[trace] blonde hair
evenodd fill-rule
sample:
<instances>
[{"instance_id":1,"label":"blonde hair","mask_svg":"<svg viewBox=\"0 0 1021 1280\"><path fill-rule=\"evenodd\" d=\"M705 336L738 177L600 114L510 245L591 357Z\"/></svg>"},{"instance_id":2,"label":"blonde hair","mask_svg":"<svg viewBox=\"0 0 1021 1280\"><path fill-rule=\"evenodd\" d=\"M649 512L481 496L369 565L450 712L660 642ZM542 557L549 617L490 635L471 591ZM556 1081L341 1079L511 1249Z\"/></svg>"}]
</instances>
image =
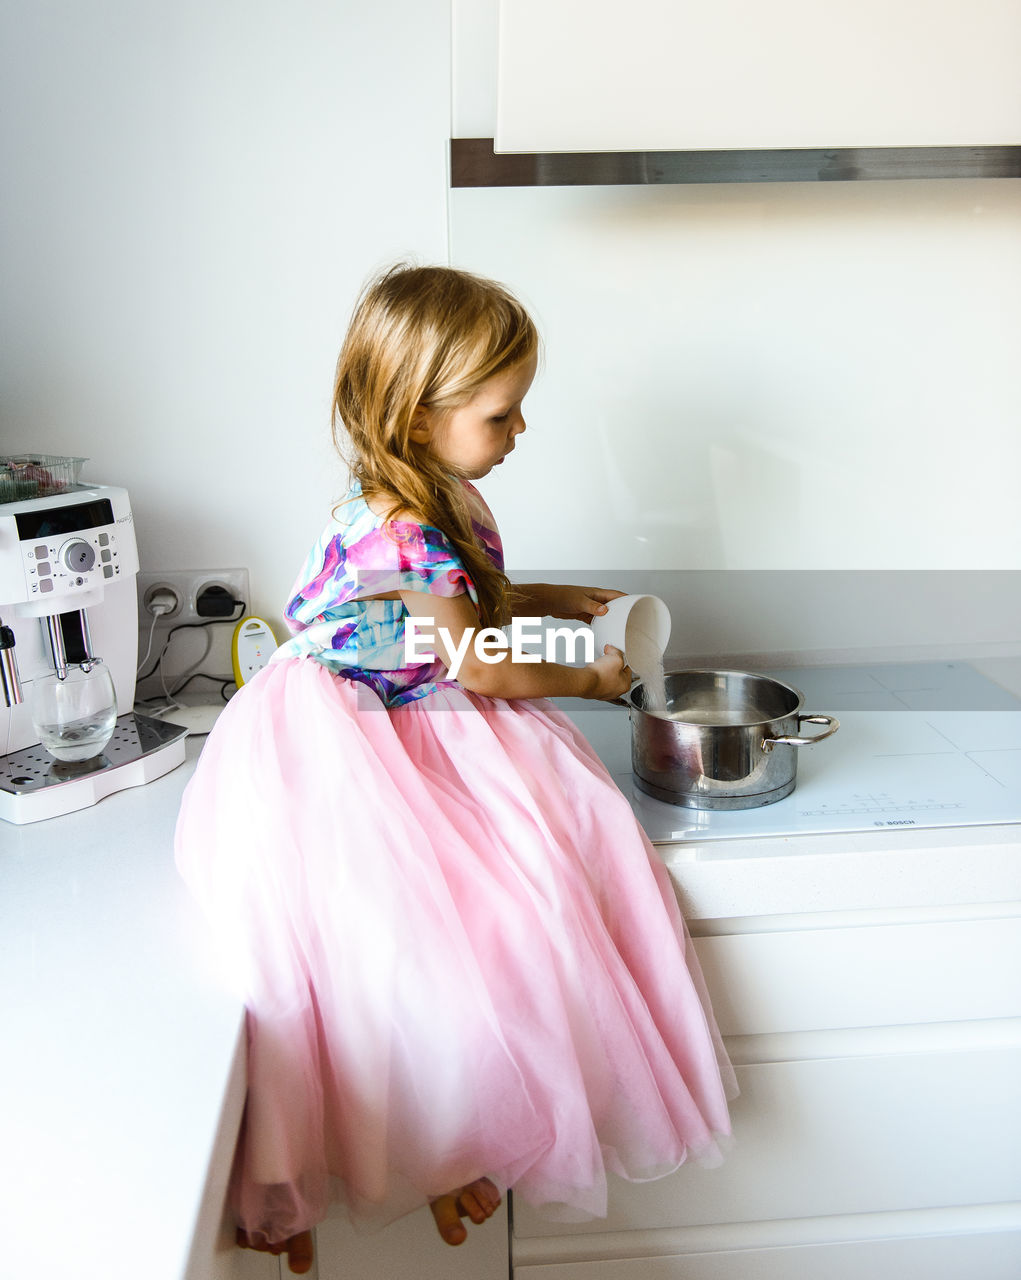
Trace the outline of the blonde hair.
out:
<instances>
[{"instance_id":1,"label":"blonde hair","mask_svg":"<svg viewBox=\"0 0 1021 1280\"><path fill-rule=\"evenodd\" d=\"M443 412L464 405L486 380L538 354L539 340L535 325L521 304L500 284L453 268L398 265L368 283L358 301L337 365L332 414L333 438L342 454L341 423L354 450L348 462L366 500L383 499L388 520L403 510L440 529L453 544L476 589L481 623L500 626L508 620L510 589L506 576L493 564L472 527L471 512L461 478L411 439L412 420L419 405Z\"/></svg>"}]
</instances>

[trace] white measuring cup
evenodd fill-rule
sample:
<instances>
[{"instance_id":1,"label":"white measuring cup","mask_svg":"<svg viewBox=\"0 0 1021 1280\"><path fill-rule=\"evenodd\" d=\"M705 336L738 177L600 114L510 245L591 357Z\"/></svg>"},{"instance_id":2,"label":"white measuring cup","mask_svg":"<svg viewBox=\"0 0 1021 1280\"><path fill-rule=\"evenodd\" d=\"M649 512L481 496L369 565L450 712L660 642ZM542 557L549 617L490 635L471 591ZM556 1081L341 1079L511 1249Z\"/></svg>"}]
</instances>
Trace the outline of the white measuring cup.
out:
<instances>
[{"instance_id":1,"label":"white measuring cup","mask_svg":"<svg viewBox=\"0 0 1021 1280\"><path fill-rule=\"evenodd\" d=\"M607 602L607 613L594 616L591 627L595 641L596 658L603 653L605 644L609 644L623 651L628 666L635 666L635 661L644 666L650 653L660 655L664 653L671 631L671 618L668 606L660 597L643 594L622 596Z\"/></svg>"}]
</instances>

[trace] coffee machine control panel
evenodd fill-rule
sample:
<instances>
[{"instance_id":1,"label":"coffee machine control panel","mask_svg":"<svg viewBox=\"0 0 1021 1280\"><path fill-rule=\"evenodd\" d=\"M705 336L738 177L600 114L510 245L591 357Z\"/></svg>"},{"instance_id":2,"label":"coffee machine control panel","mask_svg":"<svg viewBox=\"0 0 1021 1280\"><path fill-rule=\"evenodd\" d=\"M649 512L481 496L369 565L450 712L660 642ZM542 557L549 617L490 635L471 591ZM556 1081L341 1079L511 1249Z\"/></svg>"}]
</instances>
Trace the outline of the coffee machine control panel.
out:
<instances>
[{"instance_id":1,"label":"coffee machine control panel","mask_svg":"<svg viewBox=\"0 0 1021 1280\"><path fill-rule=\"evenodd\" d=\"M96 492L81 495L79 500L53 504L9 504L0 519L0 542L10 545L2 560L0 598L23 606L22 612L50 613L83 607L102 594L103 589L122 576L132 576L137 570L137 552L130 515L125 525L108 496Z\"/></svg>"}]
</instances>

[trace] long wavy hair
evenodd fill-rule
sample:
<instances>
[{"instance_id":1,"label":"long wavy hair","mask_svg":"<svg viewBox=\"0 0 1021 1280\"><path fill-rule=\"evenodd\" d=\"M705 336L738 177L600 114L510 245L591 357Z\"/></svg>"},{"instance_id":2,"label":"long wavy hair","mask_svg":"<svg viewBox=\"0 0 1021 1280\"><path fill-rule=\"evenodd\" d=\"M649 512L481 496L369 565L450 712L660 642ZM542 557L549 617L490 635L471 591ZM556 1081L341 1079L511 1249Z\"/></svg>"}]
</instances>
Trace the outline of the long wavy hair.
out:
<instances>
[{"instance_id":1,"label":"long wavy hair","mask_svg":"<svg viewBox=\"0 0 1021 1280\"><path fill-rule=\"evenodd\" d=\"M347 460L366 500L381 500L388 520L404 510L447 535L476 587L481 625L501 626L509 619L511 590L506 576L493 564L473 530L471 513L462 478L411 439L412 420L419 405L442 412L463 406L486 380L538 354L539 338L534 323L521 304L500 284L454 268L399 265L368 282L359 297L337 365L332 414L333 440ZM344 448L344 431L351 449Z\"/></svg>"}]
</instances>

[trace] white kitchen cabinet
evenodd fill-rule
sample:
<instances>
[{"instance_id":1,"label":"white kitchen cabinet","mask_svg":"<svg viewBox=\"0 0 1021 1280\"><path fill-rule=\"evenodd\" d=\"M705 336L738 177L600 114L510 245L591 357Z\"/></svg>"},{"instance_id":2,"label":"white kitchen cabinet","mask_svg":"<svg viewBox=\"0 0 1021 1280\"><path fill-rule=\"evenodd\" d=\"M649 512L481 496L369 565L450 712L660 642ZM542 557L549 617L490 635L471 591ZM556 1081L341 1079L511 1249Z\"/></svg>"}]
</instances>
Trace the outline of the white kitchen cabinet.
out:
<instances>
[{"instance_id":1,"label":"white kitchen cabinet","mask_svg":"<svg viewBox=\"0 0 1021 1280\"><path fill-rule=\"evenodd\" d=\"M705 976L715 992L714 1011L724 1036L1006 1018L1018 1014L1021 967L1021 917L788 930L695 938L694 945Z\"/></svg>"},{"instance_id":2,"label":"white kitchen cabinet","mask_svg":"<svg viewBox=\"0 0 1021 1280\"><path fill-rule=\"evenodd\" d=\"M650 1184L616 1184L608 1218L596 1224L597 1232L651 1230L724 1223L874 1213L966 1203L981 1204L1021 1198L1021 1121L1011 1103L1021 1079L1021 1045L963 1052L908 1052L738 1066L741 1097L732 1105L736 1143L723 1164L714 1170L686 1166L670 1177ZM515 1236L557 1234L564 1228L537 1220L516 1204Z\"/></svg>"},{"instance_id":3,"label":"white kitchen cabinet","mask_svg":"<svg viewBox=\"0 0 1021 1280\"><path fill-rule=\"evenodd\" d=\"M841 1280L866 1274L954 1279L968 1273L998 1280L1021 1272L1021 908L1001 904L960 910L856 912L790 915L692 923L696 946L742 1090L732 1107L735 1143L719 1169L684 1167L667 1179L641 1186L614 1181L606 1220L568 1226L548 1222L520 1202L515 1204L512 1255L514 1280Z\"/></svg>"},{"instance_id":4,"label":"white kitchen cabinet","mask_svg":"<svg viewBox=\"0 0 1021 1280\"><path fill-rule=\"evenodd\" d=\"M824 5L815 0L776 0L767 6L751 0L634 0L626 6L606 0L501 0L496 150L511 152L693 150L1011 145L1021 142L1021 80L1016 73L1021 46L1021 7L1012 0L932 0L924 6L902 0L845 0Z\"/></svg>"},{"instance_id":5,"label":"white kitchen cabinet","mask_svg":"<svg viewBox=\"0 0 1021 1280\"><path fill-rule=\"evenodd\" d=\"M230 1260L233 1267L233 1280L280 1280L284 1274L292 1274L282 1265L277 1257L260 1251L246 1250L235 1250Z\"/></svg>"},{"instance_id":6,"label":"white kitchen cabinet","mask_svg":"<svg viewBox=\"0 0 1021 1280\"><path fill-rule=\"evenodd\" d=\"M438 1235L430 1211L424 1208L378 1232L358 1232L341 1218L332 1218L316 1227L317 1268L314 1280L507 1280L509 1268L508 1226L505 1204L486 1224L476 1227L469 1224L468 1237L462 1246L452 1247L445 1244Z\"/></svg>"},{"instance_id":7,"label":"white kitchen cabinet","mask_svg":"<svg viewBox=\"0 0 1021 1280\"><path fill-rule=\"evenodd\" d=\"M922 1276L927 1280L959 1280L971 1274L984 1280L1017 1280L1017 1258L1011 1233L995 1231L966 1238L936 1235L925 1238L876 1240L744 1250L727 1255L713 1253L531 1266L523 1273L528 1280L864 1280L903 1280Z\"/></svg>"}]
</instances>

